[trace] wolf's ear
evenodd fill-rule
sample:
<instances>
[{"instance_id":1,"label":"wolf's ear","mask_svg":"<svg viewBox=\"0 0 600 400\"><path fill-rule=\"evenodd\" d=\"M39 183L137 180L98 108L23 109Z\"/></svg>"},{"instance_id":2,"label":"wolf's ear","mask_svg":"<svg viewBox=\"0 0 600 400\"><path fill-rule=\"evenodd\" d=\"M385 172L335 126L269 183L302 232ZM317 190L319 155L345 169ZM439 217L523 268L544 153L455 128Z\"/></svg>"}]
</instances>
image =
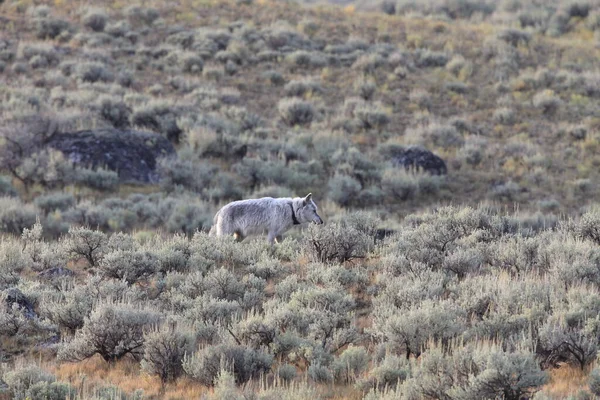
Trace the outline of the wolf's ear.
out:
<instances>
[{"instance_id":1,"label":"wolf's ear","mask_svg":"<svg viewBox=\"0 0 600 400\"><path fill-rule=\"evenodd\" d=\"M303 203L304 203L305 206L310 200L311 202L312 194L313 193L309 193L304 199Z\"/></svg>"}]
</instances>

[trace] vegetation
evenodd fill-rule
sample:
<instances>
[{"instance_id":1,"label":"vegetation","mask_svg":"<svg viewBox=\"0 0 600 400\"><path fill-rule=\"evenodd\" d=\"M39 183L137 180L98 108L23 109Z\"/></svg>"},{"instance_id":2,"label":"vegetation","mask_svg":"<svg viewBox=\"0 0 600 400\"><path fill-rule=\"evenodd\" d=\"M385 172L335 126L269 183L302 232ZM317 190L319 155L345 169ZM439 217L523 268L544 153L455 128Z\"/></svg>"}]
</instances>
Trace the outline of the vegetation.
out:
<instances>
[{"instance_id":1,"label":"vegetation","mask_svg":"<svg viewBox=\"0 0 600 400\"><path fill-rule=\"evenodd\" d=\"M600 373L596 364L600 342L600 210L596 204L600 132L598 128L600 3L596 1L353 1L343 5L247 0L124 3L0 0L0 175L0 398L94 399L275 398L456 399L589 398L600 395ZM207 235L217 209L232 200L265 196L287 197L312 193L327 224L295 228L274 248L252 237L241 242ZM52 146L62 134L104 129L143 130L173 146L174 154L153 160L150 182L127 182L111 163L87 163ZM400 160L406 147L423 156L433 153L428 160Z\"/></svg>"}]
</instances>

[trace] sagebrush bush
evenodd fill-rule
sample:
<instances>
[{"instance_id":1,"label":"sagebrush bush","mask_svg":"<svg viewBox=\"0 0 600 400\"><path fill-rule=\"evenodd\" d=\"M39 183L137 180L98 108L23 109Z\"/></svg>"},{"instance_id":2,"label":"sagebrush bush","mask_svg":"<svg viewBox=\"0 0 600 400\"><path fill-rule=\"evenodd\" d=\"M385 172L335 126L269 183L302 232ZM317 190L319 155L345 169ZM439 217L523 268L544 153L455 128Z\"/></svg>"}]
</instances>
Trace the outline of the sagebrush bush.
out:
<instances>
[{"instance_id":1,"label":"sagebrush bush","mask_svg":"<svg viewBox=\"0 0 600 400\"><path fill-rule=\"evenodd\" d=\"M37 197L34 202L36 206L44 212L47 213L57 210L63 211L75 206L76 199L72 194L66 193L48 193L48 194Z\"/></svg>"},{"instance_id":2,"label":"sagebrush bush","mask_svg":"<svg viewBox=\"0 0 600 400\"><path fill-rule=\"evenodd\" d=\"M355 223L351 218L340 222L329 223L322 227L311 225L308 228L304 240L304 248L313 260L321 262L330 262L332 261L343 262L357 258L365 258L372 247L374 239L369 230L364 230L362 226Z\"/></svg>"},{"instance_id":3,"label":"sagebrush bush","mask_svg":"<svg viewBox=\"0 0 600 400\"><path fill-rule=\"evenodd\" d=\"M315 117L316 111L310 102L294 98L289 99L283 99L279 101L278 108L279 114L283 122L290 126L303 125L309 125Z\"/></svg>"},{"instance_id":4,"label":"sagebrush bush","mask_svg":"<svg viewBox=\"0 0 600 400\"><path fill-rule=\"evenodd\" d=\"M108 20L108 16L104 10L98 9L89 9L84 16L82 20L83 24L90 29L96 32L102 32L104 29Z\"/></svg>"},{"instance_id":5,"label":"sagebrush bush","mask_svg":"<svg viewBox=\"0 0 600 400\"><path fill-rule=\"evenodd\" d=\"M184 362L184 369L186 373L204 385L209 386L214 385L221 369L228 371L233 374L236 383L240 384L244 383L253 378L257 378L263 373L269 371L273 362L273 356L262 351L249 349L243 346L223 344L205 348L186 358Z\"/></svg>"},{"instance_id":6,"label":"sagebrush bush","mask_svg":"<svg viewBox=\"0 0 600 400\"><path fill-rule=\"evenodd\" d=\"M97 82L112 82L114 79L114 74L108 68L104 63L99 62L95 61L89 62L83 62L76 64L75 71L75 76L83 82L88 82L92 83Z\"/></svg>"},{"instance_id":7,"label":"sagebrush bush","mask_svg":"<svg viewBox=\"0 0 600 400\"><path fill-rule=\"evenodd\" d=\"M131 110L125 102L117 98L110 96L100 96L97 102L97 107L101 116L115 127L121 129L129 127L129 121Z\"/></svg>"},{"instance_id":8,"label":"sagebrush bush","mask_svg":"<svg viewBox=\"0 0 600 400\"><path fill-rule=\"evenodd\" d=\"M544 112L542 113L549 115L555 113L562 104L562 100L557 96L551 90L547 90L538 93L534 96L532 102L535 108L539 108Z\"/></svg>"},{"instance_id":9,"label":"sagebrush bush","mask_svg":"<svg viewBox=\"0 0 600 400\"><path fill-rule=\"evenodd\" d=\"M144 352L141 364L142 369L150 374L158 375L162 382L166 382L174 380L183 374L183 364L184 356L192 352L194 347L195 341L192 332L188 330L181 330L181 328L173 323L161 326L160 328L149 332L144 335Z\"/></svg>"},{"instance_id":10,"label":"sagebrush bush","mask_svg":"<svg viewBox=\"0 0 600 400\"><path fill-rule=\"evenodd\" d=\"M28 398L27 394L31 394L30 389L39 384L50 384L54 383L56 379L55 376L35 365L26 365L14 369L5 373L2 377L14 399L23 399ZM38 391L35 388L34 393Z\"/></svg>"},{"instance_id":11,"label":"sagebrush bush","mask_svg":"<svg viewBox=\"0 0 600 400\"><path fill-rule=\"evenodd\" d=\"M164 135L171 141L178 142L182 131L178 124L177 119L180 113L179 108L171 102L167 101L162 101L156 100L142 106L134 108L131 118L131 123L135 125L156 131Z\"/></svg>"},{"instance_id":12,"label":"sagebrush bush","mask_svg":"<svg viewBox=\"0 0 600 400\"><path fill-rule=\"evenodd\" d=\"M106 246L108 240L105 234L97 230L95 231L85 228L69 228L69 235L65 240L65 246L66 250L71 256L78 257L83 257L92 268L98 266L100 261L104 255Z\"/></svg>"},{"instance_id":13,"label":"sagebrush bush","mask_svg":"<svg viewBox=\"0 0 600 400\"><path fill-rule=\"evenodd\" d=\"M91 357L98 353L105 361L115 361L129 354L140 360L143 353L144 333L159 322L162 317L155 311L144 309L123 303L109 301L96 304L89 317L85 318L83 327L77 331L71 341L64 343L59 349L57 357L61 360L78 361Z\"/></svg>"}]
</instances>

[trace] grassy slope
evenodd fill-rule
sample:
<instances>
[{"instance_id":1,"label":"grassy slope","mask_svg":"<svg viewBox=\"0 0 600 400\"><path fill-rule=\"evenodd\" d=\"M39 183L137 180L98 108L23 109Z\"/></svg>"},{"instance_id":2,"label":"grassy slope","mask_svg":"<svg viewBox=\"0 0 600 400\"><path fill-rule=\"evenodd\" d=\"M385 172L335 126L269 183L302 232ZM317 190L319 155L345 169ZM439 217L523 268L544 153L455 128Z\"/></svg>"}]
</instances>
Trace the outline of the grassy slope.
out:
<instances>
[{"instance_id":1,"label":"grassy slope","mask_svg":"<svg viewBox=\"0 0 600 400\"><path fill-rule=\"evenodd\" d=\"M547 116L530 103L536 91L527 87L516 73L506 85L507 94L499 93L492 60L485 58L486 41L503 28L486 24L454 23L354 11L352 7L341 9L325 6L303 8L295 4L261 1L248 6L234 2L183 1L167 7L161 2L152 1L146 4L159 8L168 28L174 25L191 29L199 27L224 27L237 20L262 29L282 19L294 27L307 20L315 21L318 28L313 38L332 44L343 43L349 38L360 38L369 43L381 42L383 37L393 45L409 51L419 47L461 56L472 64L472 74L462 73L457 77L444 68L417 68L404 79L398 79L389 68L379 68L372 76L377 82L376 101L382 101L392 121L382 132L358 131L344 136L367 154L374 154L376 145L386 141L409 143L414 139L403 136L407 127L414 126L419 119L445 121L456 116L465 118L486 141L480 166L470 166L464 160L460 147L444 147L425 141L426 146L444 158L449 164L448 188L438 197L426 202L478 203L489 198L506 204L519 203L522 209L536 210L540 200L557 199L562 212L578 211L595 193L594 186L586 192L577 191L574 183L581 178L595 180L597 159L596 113L592 106L594 99L579 95L573 90L565 90L558 94L564 102L556 114ZM287 80L309 76L320 78L326 92L312 99L324 105L325 118L308 129L309 133L326 132L332 127L331 121L340 116L344 100L354 95L353 83L362 75L356 68L331 67L309 70L282 65L260 63L242 67L237 75L224 77L219 86L239 89L242 101L241 105L258 114L266 121L270 138L290 141L290 133L285 133L277 114L277 103L283 96L281 87L267 85L261 74L269 67L280 70ZM575 62L583 70L594 71L598 65L598 51L582 21L573 32L559 39L535 36L528 45L517 48L520 72L533 71L542 67L560 70ZM0 10L12 20L6 30L7 37L25 42L34 40L26 16L20 14L28 2L7 2ZM515 125L500 125L492 119L500 96L511 96L516 116ZM147 69L136 73L133 91L144 93L153 83L165 81L165 72ZM33 70L24 75L14 76L8 68L1 78L8 87L18 88L31 83L43 74L44 70ZM68 2L56 2L53 12L77 23L81 13L80 5ZM165 41L167 27L153 29L136 46L158 46ZM582 122L588 127L588 137L582 142L573 141L561 128ZM408 95L416 88L429 91L432 105L426 111L410 100ZM495 184L518 182L520 190L509 198L493 196ZM463 80L468 88L465 94L450 93L444 84ZM68 45L73 51L72 59L77 59L85 50L73 39ZM403 214L421 206L420 202L390 208ZM166 85L160 97L178 100L177 91ZM509 146L527 146L527 157L512 153ZM132 59L118 56L112 61L116 66L131 65ZM117 12L125 3L99 3ZM318 198L327 195L323 189L314 188ZM67 89L76 89L77 84L72 81ZM196 83L199 78L185 76Z\"/></svg>"}]
</instances>

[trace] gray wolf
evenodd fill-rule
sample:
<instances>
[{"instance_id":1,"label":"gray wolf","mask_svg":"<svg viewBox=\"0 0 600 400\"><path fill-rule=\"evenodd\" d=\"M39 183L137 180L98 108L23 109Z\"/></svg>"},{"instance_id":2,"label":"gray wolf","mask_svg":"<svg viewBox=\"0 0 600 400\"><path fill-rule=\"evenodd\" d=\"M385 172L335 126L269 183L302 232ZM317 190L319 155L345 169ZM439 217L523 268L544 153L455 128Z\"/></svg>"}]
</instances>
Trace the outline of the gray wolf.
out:
<instances>
[{"instance_id":1,"label":"gray wolf","mask_svg":"<svg viewBox=\"0 0 600 400\"><path fill-rule=\"evenodd\" d=\"M312 199L310 192L306 197L286 198L276 198L268 197L235 201L223 206L216 214L213 220L213 226L208 234L219 236L233 235L238 240L243 240L246 236L267 233L268 241L271 245L276 242L278 237L295 225L312 222L316 224L323 224L323 219L317 214L317 206Z\"/></svg>"}]
</instances>

